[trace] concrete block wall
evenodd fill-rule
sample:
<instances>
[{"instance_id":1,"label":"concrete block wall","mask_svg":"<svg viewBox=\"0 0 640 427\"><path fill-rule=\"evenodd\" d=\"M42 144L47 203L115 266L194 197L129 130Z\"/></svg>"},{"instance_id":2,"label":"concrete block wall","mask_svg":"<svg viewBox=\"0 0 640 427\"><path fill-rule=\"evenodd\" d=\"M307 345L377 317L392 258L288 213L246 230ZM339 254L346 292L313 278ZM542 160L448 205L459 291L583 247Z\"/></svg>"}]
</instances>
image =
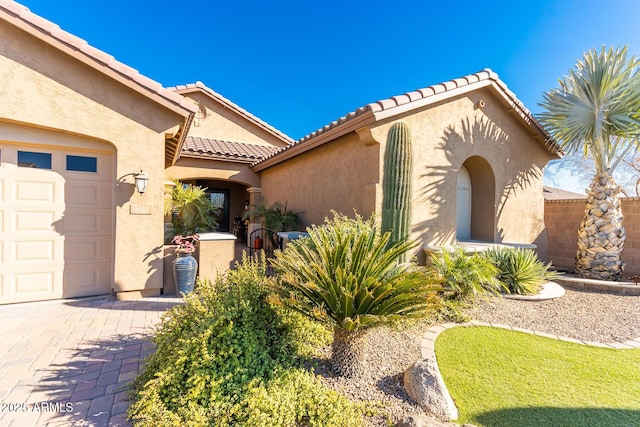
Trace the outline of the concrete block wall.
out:
<instances>
[{"instance_id":1,"label":"concrete block wall","mask_svg":"<svg viewBox=\"0 0 640 427\"><path fill-rule=\"evenodd\" d=\"M548 252L547 261L552 261L555 267L573 269L577 250L577 232L584 210L586 199L569 199L567 200L545 200L545 224L548 242ZM623 278L626 279L630 276L640 274L640 197L621 198L624 223L627 236L622 256L623 260L626 264Z\"/></svg>"}]
</instances>

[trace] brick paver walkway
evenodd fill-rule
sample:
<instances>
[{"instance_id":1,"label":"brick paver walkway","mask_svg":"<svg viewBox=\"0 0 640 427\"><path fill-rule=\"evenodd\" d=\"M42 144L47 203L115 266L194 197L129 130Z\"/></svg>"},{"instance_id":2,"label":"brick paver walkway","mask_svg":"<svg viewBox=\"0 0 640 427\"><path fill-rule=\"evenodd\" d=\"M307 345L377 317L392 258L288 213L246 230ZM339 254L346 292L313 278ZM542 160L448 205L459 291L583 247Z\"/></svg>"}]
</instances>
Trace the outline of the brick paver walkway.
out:
<instances>
[{"instance_id":1,"label":"brick paver walkway","mask_svg":"<svg viewBox=\"0 0 640 427\"><path fill-rule=\"evenodd\" d=\"M126 385L139 371L140 361L153 351L153 345L145 338L168 308L180 303L182 299L161 297L132 301L117 301L108 297L93 299L67 300L0 306L0 417L0 426L127 426L126 411L128 407Z\"/></svg>"}]
</instances>

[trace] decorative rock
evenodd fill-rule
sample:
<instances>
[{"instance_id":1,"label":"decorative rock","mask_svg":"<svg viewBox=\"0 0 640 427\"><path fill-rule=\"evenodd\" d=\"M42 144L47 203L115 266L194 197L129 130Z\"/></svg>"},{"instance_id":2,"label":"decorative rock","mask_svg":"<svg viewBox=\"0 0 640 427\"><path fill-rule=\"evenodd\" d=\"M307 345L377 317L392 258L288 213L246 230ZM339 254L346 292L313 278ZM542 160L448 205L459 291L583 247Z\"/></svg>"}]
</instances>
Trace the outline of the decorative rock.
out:
<instances>
[{"instance_id":1,"label":"decorative rock","mask_svg":"<svg viewBox=\"0 0 640 427\"><path fill-rule=\"evenodd\" d=\"M432 358L417 361L404 372L404 386L407 393L423 409L428 413L444 421L454 420L458 418L458 411L445 385L438 368L436 360Z\"/></svg>"},{"instance_id":2,"label":"decorative rock","mask_svg":"<svg viewBox=\"0 0 640 427\"><path fill-rule=\"evenodd\" d=\"M397 427L459 427L459 425L454 423L444 422L439 421L433 418L431 418L423 414L417 414L415 415L411 415L401 420L397 425ZM472 427L471 425L465 424L465 426Z\"/></svg>"}]
</instances>

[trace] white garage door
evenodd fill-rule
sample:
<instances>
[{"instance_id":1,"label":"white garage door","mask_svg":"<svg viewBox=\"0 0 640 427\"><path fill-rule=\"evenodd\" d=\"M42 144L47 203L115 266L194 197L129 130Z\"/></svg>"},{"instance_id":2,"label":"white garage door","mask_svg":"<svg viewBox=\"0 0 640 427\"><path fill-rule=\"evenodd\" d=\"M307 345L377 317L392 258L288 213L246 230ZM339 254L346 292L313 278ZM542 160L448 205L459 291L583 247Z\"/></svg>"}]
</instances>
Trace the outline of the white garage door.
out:
<instances>
[{"instance_id":1,"label":"white garage door","mask_svg":"<svg viewBox=\"0 0 640 427\"><path fill-rule=\"evenodd\" d=\"M113 264L113 153L108 151L95 151L37 145L4 143L0 140L0 304L106 294L111 293Z\"/></svg>"}]
</instances>

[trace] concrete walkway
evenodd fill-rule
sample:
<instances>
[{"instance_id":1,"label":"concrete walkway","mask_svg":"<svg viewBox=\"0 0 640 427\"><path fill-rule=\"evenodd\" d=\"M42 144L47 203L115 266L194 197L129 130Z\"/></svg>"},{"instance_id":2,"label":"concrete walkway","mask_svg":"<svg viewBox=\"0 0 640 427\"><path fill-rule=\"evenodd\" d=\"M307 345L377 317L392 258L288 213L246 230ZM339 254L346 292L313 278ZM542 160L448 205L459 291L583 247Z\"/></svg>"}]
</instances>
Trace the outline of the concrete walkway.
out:
<instances>
[{"instance_id":1,"label":"concrete walkway","mask_svg":"<svg viewBox=\"0 0 640 427\"><path fill-rule=\"evenodd\" d=\"M117 301L109 297L89 299L65 300L0 306L0 422L0 426L127 426L126 411L128 407L126 386L138 373L141 360L153 351L153 345L145 338L167 309L182 302L181 298L158 297L134 301Z\"/></svg>"}]
</instances>

